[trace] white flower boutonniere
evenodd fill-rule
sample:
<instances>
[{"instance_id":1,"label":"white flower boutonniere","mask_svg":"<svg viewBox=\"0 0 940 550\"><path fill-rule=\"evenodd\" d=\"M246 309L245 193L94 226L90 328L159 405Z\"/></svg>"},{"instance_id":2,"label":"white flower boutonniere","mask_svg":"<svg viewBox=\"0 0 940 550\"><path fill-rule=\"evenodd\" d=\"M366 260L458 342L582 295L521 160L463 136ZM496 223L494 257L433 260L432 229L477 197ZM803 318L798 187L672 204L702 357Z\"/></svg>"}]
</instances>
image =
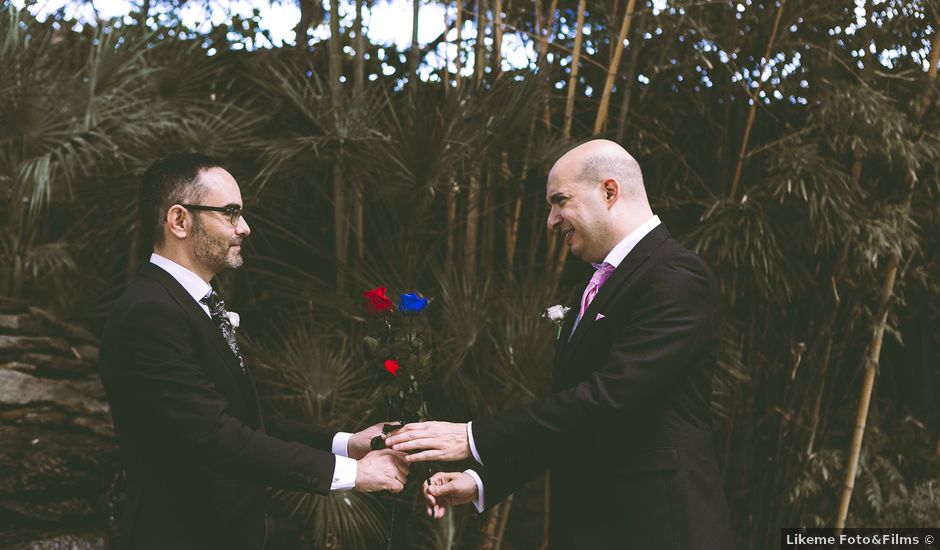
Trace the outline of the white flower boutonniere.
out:
<instances>
[{"instance_id":1,"label":"white flower boutonniere","mask_svg":"<svg viewBox=\"0 0 940 550\"><path fill-rule=\"evenodd\" d=\"M560 305L555 305L546 309L542 316L543 318L547 318L555 324L557 328L556 335L556 340L560 338L560 333L565 317L571 308Z\"/></svg>"},{"instance_id":2,"label":"white flower boutonniere","mask_svg":"<svg viewBox=\"0 0 940 550\"><path fill-rule=\"evenodd\" d=\"M232 312L226 312L229 321L233 329L237 329L240 324L240 317L238 313Z\"/></svg>"}]
</instances>

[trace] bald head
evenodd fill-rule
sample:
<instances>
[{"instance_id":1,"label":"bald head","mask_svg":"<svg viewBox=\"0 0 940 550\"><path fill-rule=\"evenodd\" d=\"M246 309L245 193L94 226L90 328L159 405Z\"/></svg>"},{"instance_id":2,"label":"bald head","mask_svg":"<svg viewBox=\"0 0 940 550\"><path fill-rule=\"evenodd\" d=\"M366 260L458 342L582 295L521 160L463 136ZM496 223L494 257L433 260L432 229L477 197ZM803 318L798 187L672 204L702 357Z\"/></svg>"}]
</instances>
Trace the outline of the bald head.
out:
<instances>
[{"instance_id":1,"label":"bald head","mask_svg":"<svg viewBox=\"0 0 940 550\"><path fill-rule=\"evenodd\" d=\"M562 177L587 184L598 184L609 179L617 180L626 198L637 199L647 202L641 169L635 159L622 147L613 141L598 139L582 144L565 153L554 165L549 175L549 181L554 177Z\"/></svg>"},{"instance_id":2,"label":"bald head","mask_svg":"<svg viewBox=\"0 0 940 550\"><path fill-rule=\"evenodd\" d=\"M645 192L641 170L636 160L618 144L607 140L593 140L571 149L557 161L549 173L545 197L551 206L547 221L548 229L562 234L574 255L587 261L601 262L614 246L653 215Z\"/></svg>"}]
</instances>

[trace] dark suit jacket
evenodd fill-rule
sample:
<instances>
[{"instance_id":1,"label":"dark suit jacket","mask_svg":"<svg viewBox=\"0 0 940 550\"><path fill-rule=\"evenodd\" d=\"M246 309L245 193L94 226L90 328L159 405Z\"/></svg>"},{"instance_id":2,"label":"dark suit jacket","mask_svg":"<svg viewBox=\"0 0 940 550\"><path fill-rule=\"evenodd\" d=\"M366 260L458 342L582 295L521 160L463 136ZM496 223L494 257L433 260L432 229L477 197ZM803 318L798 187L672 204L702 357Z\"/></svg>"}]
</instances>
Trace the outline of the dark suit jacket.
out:
<instances>
[{"instance_id":1,"label":"dark suit jacket","mask_svg":"<svg viewBox=\"0 0 940 550\"><path fill-rule=\"evenodd\" d=\"M636 245L601 288L568 341L577 309L573 308L561 333L554 367L553 394L539 401L474 421L471 430L484 466L482 474L486 506L495 504L549 466L551 470L551 540L553 549L723 550L733 547L728 510L715 457L710 414L711 378L716 362L716 345L719 322L717 292L710 272L702 260L673 240L661 224Z\"/></svg>"},{"instance_id":2,"label":"dark suit jacket","mask_svg":"<svg viewBox=\"0 0 940 550\"><path fill-rule=\"evenodd\" d=\"M284 419L265 425L253 380L242 370L216 325L171 274L152 264L146 264L115 305L105 328L101 351L102 376L126 467L128 493L122 531L126 547L164 549L259 549L264 545L265 527L263 489L267 486L324 494L329 491L336 458L329 451L334 432Z\"/></svg>"}]
</instances>

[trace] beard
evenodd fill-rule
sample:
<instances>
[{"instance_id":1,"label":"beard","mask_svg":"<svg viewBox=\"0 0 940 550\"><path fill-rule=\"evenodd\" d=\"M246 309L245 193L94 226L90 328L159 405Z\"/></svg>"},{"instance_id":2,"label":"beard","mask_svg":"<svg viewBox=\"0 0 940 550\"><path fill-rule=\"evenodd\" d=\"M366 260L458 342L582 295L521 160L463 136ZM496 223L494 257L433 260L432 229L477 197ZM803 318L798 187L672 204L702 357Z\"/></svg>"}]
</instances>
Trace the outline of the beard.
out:
<instances>
[{"instance_id":1,"label":"beard","mask_svg":"<svg viewBox=\"0 0 940 550\"><path fill-rule=\"evenodd\" d=\"M193 226L194 248L194 256L199 262L215 273L221 272L227 269L236 269L242 266L243 260L239 250L234 249L232 245L241 245L241 238L236 236L229 238L218 238L210 235L202 223L196 222Z\"/></svg>"}]
</instances>

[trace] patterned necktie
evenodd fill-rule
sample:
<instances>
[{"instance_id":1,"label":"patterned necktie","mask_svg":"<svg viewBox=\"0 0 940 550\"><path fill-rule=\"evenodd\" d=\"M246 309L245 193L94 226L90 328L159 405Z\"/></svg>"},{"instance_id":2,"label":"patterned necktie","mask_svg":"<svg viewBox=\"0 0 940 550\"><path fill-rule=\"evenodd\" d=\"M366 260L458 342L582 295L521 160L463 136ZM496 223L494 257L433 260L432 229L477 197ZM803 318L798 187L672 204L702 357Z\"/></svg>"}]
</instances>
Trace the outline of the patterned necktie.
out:
<instances>
[{"instance_id":1,"label":"patterned necktie","mask_svg":"<svg viewBox=\"0 0 940 550\"><path fill-rule=\"evenodd\" d=\"M226 311L224 302L214 290L210 290L210 292L199 301L208 307L212 319L219 327L221 332L229 347L238 360L243 373L247 373L244 363L243 357L239 349L236 341L234 327L233 327Z\"/></svg>"},{"instance_id":2,"label":"patterned necktie","mask_svg":"<svg viewBox=\"0 0 940 550\"><path fill-rule=\"evenodd\" d=\"M593 264L596 270L585 290L581 302L581 306L578 318L579 319L583 316L595 296L614 270L614 266L606 262L602 264Z\"/></svg>"}]
</instances>

